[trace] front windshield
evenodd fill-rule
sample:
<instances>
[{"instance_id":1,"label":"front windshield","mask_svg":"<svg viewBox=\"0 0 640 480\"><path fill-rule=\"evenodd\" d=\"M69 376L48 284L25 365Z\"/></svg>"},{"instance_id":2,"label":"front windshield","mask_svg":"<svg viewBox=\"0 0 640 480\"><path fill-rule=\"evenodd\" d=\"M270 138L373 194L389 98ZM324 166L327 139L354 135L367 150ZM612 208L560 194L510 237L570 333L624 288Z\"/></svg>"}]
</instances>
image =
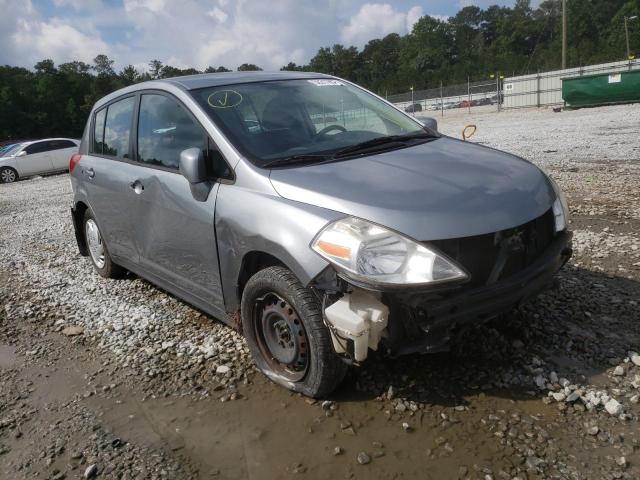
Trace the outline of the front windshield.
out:
<instances>
[{"instance_id":1,"label":"front windshield","mask_svg":"<svg viewBox=\"0 0 640 480\"><path fill-rule=\"evenodd\" d=\"M324 78L261 82L212 87L191 92L196 100L239 150L257 165L261 166L278 159L301 155L329 154L374 138L425 132L422 125L408 117L366 91L339 80Z\"/></svg>"},{"instance_id":2,"label":"front windshield","mask_svg":"<svg viewBox=\"0 0 640 480\"><path fill-rule=\"evenodd\" d=\"M13 156L18 153L23 145L24 144L14 144L7 146L1 153L2 156L7 157Z\"/></svg>"}]
</instances>

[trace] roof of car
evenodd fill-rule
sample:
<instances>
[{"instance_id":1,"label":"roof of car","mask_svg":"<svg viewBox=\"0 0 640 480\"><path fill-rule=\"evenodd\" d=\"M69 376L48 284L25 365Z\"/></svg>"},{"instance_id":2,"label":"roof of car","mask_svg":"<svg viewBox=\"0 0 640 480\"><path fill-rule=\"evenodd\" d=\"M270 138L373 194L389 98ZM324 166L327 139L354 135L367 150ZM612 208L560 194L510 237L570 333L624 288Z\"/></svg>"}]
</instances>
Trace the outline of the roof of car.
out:
<instances>
[{"instance_id":1,"label":"roof of car","mask_svg":"<svg viewBox=\"0 0 640 480\"><path fill-rule=\"evenodd\" d=\"M27 145L43 141L60 140L69 140L75 143L79 143L80 141L81 140L71 138L61 137L54 137L50 138L46 138L31 140L20 142L19 143L26 146Z\"/></svg>"},{"instance_id":2,"label":"roof of car","mask_svg":"<svg viewBox=\"0 0 640 480\"><path fill-rule=\"evenodd\" d=\"M192 75L187 76L175 77L159 80L165 82L177 85L187 90L191 90L210 87L235 84L266 81L317 78L333 78L328 75L310 72L280 71L274 72L252 71L246 72L232 72Z\"/></svg>"}]
</instances>

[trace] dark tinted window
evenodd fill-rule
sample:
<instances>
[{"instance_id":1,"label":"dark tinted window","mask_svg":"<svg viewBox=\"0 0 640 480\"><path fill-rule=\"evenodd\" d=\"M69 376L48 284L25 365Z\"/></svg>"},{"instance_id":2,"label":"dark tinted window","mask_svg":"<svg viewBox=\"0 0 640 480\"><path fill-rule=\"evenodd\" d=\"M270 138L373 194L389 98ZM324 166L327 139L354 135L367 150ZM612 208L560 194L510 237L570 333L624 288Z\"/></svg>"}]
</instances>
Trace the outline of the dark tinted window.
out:
<instances>
[{"instance_id":1,"label":"dark tinted window","mask_svg":"<svg viewBox=\"0 0 640 480\"><path fill-rule=\"evenodd\" d=\"M201 127L192 119L183 106L173 99L161 95L145 94L141 99L138 129L138 160L145 163L178 169L180 153L185 149L196 147L206 152L206 137Z\"/></svg>"},{"instance_id":2,"label":"dark tinted window","mask_svg":"<svg viewBox=\"0 0 640 480\"><path fill-rule=\"evenodd\" d=\"M92 153L97 153L102 154L103 150L104 128L105 119L106 115L106 108L97 112L95 116L94 131L94 140L93 144Z\"/></svg>"},{"instance_id":3,"label":"dark tinted window","mask_svg":"<svg viewBox=\"0 0 640 480\"><path fill-rule=\"evenodd\" d=\"M51 150L64 149L69 148L76 147L76 144L69 140L52 140L51 143Z\"/></svg>"},{"instance_id":4,"label":"dark tinted window","mask_svg":"<svg viewBox=\"0 0 640 480\"><path fill-rule=\"evenodd\" d=\"M25 151L29 154L41 153L47 151L52 150L51 141L45 141L41 142L38 142L30 145L25 148Z\"/></svg>"},{"instance_id":5,"label":"dark tinted window","mask_svg":"<svg viewBox=\"0 0 640 480\"><path fill-rule=\"evenodd\" d=\"M127 158L129 157L129 140L134 107L135 97L129 97L113 103L108 106L104 131L104 142L102 154L106 155Z\"/></svg>"}]
</instances>

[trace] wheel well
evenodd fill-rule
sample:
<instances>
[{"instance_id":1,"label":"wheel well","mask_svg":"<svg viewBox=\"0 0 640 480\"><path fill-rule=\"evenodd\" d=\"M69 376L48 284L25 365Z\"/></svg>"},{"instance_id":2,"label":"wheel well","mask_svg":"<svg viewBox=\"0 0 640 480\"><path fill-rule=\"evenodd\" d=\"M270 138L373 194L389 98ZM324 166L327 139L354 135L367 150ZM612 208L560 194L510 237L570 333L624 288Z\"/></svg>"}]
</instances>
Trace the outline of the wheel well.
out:
<instances>
[{"instance_id":1,"label":"wheel well","mask_svg":"<svg viewBox=\"0 0 640 480\"><path fill-rule=\"evenodd\" d=\"M284 263L274 256L265 252L257 251L252 251L245 255L242 261L238 278L237 296L240 303L243 291L246 284L253 275L259 271L271 266L282 266L287 268Z\"/></svg>"},{"instance_id":2,"label":"wheel well","mask_svg":"<svg viewBox=\"0 0 640 480\"><path fill-rule=\"evenodd\" d=\"M16 181L19 177L19 175L16 169L12 167L8 166L3 166L5 167L0 168L0 170L3 169L7 169L11 170L15 173L16 177Z\"/></svg>"},{"instance_id":3,"label":"wheel well","mask_svg":"<svg viewBox=\"0 0 640 480\"><path fill-rule=\"evenodd\" d=\"M80 201L75 206L72 212L75 234L80 254L84 256L88 256L88 250L84 233L83 222L84 217L85 213L88 208L86 204Z\"/></svg>"}]
</instances>

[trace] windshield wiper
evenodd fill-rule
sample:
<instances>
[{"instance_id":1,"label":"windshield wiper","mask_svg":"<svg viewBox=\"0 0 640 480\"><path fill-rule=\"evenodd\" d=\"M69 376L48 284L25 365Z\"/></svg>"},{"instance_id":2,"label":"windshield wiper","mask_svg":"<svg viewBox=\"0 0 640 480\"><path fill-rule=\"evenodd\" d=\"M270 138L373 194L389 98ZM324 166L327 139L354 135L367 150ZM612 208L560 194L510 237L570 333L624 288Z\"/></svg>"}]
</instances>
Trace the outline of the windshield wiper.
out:
<instances>
[{"instance_id":1,"label":"windshield wiper","mask_svg":"<svg viewBox=\"0 0 640 480\"><path fill-rule=\"evenodd\" d=\"M339 150L332 155L332 158L338 158L368 150L374 147L382 146L395 143L406 143L407 141L419 139L432 139L439 138L428 132L416 132L414 133L399 135L393 135L381 137L377 137Z\"/></svg>"},{"instance_id":2,"label":"windshield wiper","mask_svg":"<svg viewBox=\"0 0 640 480\"><path fill-rule=\"evenodd\" d=\"M396 143L405 144L409 141L419 139L433 139L440 138L431 133L424 131L400 135L395 135L378 137L344 148L339 150L331 154L299 154L270 161L262 165L263 168L267 168L294 165L298 165L314 163L325 163L351 155L367 151L376 147Z\"/></svg>"},{"instance_id":3,"label":"windshield wiper","mask_svg":"<svg viewBox=\"0 0 640 480\"><path fill-rule=\"evenodd\" d=\"M300 154L291 156L270 161L262 165L263 168L270 168L276 166L298 165L302 164L320 162L331 158L331 155L315 154Z\"/></svg>"}]
</instances>

